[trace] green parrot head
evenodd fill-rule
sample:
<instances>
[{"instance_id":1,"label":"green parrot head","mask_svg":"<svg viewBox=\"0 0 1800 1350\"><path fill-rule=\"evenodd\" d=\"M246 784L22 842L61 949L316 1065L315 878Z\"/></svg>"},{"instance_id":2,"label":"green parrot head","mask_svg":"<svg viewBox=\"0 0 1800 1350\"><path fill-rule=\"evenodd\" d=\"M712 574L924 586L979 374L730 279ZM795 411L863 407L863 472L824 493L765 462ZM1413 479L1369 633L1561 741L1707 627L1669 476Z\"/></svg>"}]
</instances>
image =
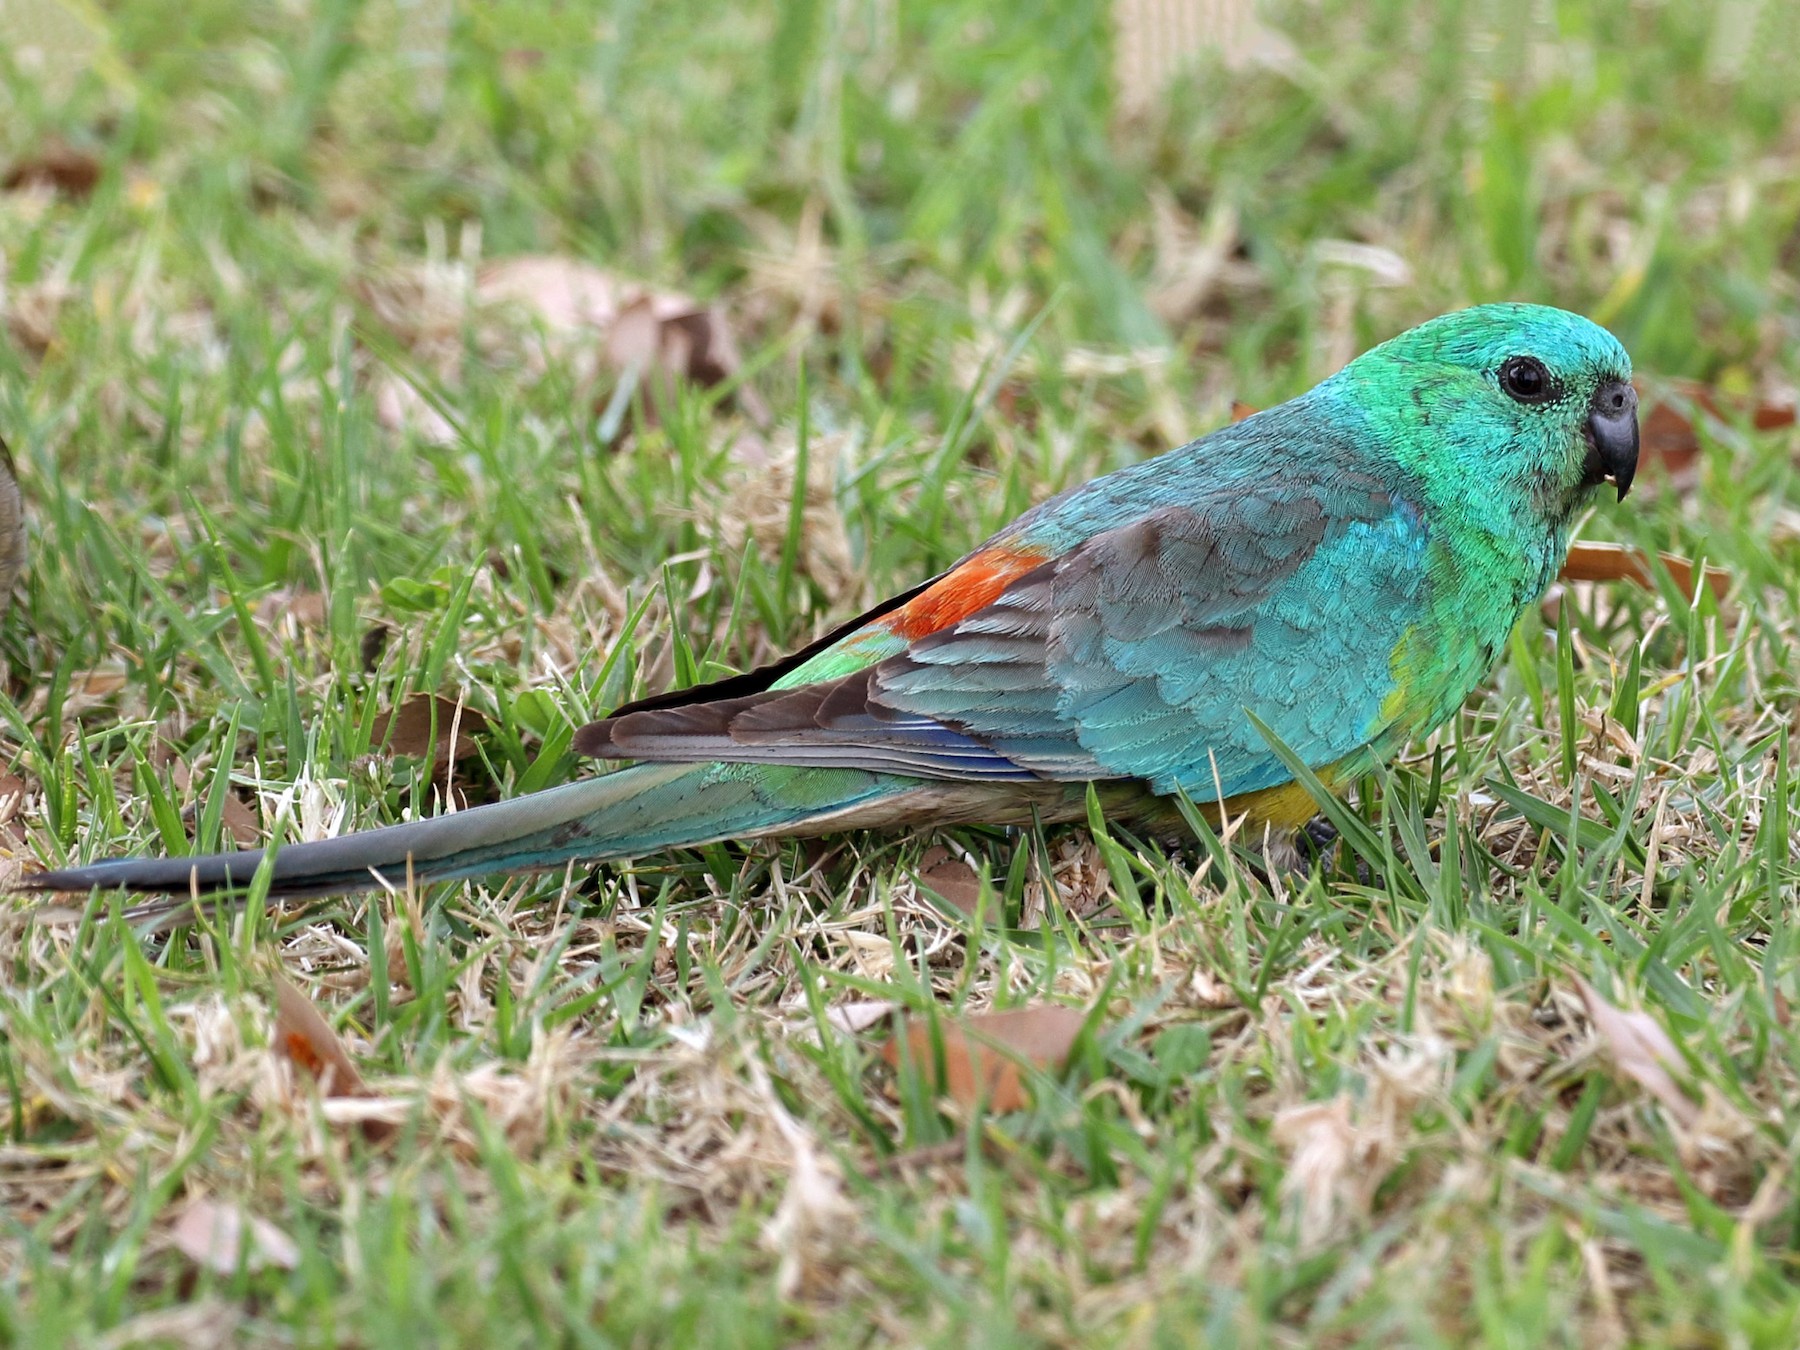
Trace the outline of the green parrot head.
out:
<instances>
[{"instance_id":1,"label":"green parrot head","mask_svg":"<svg viewBox=\"0 0 1800 1350\"><path fill-rule=\"evenodd\" d=\"M1561 530L1601 483L1611 480L1622 500L1632 483L1638 455L1637 397L1630 383L1631 361L1617 338L1582 316L1554 308L1527 304L1489 304L1443 315L1372 349L1326 383L1352 391L1358 407L1374 410L1375 432L1422 481L1447 494L1471 497Z\"/></svg>"}]
</instances>

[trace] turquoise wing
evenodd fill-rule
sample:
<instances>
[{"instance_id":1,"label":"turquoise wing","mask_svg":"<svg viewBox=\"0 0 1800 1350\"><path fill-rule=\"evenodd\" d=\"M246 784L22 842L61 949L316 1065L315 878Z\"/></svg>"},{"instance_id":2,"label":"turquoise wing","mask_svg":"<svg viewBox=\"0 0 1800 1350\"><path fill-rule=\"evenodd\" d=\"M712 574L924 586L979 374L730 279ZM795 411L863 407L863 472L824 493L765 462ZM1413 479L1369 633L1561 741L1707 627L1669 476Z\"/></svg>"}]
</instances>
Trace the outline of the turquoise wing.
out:
<instances>
[{"instance_id":1,"label":"turquoise wing","mask_svg":"<svg viewBox=\"0 0 1800 1350\"><path fill-rule=\"evenodd\" d=\"M1159 791L1231 796L1279 784L1291 777L1248 716L1252 711L1310 766L1333 764L1380 737L1391 718L1395 651L1425 610L1427 538L1419 513L1370 478L1340 472L1325 480L1260 484L1258 490L1200 507L1167 507L1099 537L1011 588L988 608L875 668L870 703L951 727L1042 778L1143 778Z\"/></svg>"}]
</instances>

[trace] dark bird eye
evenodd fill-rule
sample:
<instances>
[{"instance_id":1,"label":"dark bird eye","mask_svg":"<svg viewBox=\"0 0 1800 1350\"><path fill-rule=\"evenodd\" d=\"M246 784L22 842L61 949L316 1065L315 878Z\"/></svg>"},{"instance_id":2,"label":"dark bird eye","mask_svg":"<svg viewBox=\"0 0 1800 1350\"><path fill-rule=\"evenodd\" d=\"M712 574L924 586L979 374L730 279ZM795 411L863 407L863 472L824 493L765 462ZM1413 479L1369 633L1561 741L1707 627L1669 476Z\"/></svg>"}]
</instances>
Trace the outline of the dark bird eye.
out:
<instances>
[{"instance_id":1,"label":"dark bird eye","mask_svg":"<svg viewBox=\"0 0 1800 1350\"><path fill-rule=\"evenodd\" d=\"M1533 404L1551 401L1557 396L1558 388L1551 374L1541 361L1529 356L1508 358L1499 369L1498 378L1502 389L1512 398L1522 403Z\"/></svg>"}]
</instances>

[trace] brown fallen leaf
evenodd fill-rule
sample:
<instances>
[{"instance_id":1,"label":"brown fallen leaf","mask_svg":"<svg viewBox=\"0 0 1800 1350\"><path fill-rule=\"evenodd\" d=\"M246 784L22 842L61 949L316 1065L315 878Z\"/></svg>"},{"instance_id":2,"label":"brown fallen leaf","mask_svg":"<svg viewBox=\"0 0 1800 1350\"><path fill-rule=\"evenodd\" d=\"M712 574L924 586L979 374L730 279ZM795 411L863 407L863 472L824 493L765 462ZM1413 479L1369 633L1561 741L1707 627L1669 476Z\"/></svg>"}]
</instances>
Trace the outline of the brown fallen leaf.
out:
<instances>
[{"instance_id":1,"label":"brown fallen leaf","mask_svg":"<svg viewBox=\"0 0 1800 1350\"><path fill-rule=\"evenodd\" d=\"M180 742L190 729L184 718L179 714L173 714L159 721L154 730L154 734L145 755L152 768L164 768L181 762L182 751Z\"/></svg>"},{"instance_id":2,"label":"brown fallen leaf","mask_svg":"<svg viewBox=\"0 0 1800 1350\"><path fill-rule=\"evenodd\" d=\"M278 971L272 976L276 998L275 1049L318 1082L321 1096L365 1096L368 1089L341 1041L309 997Z\"/></svg>"},{"instance_id":3,"label":"brown fallen leaf","mask_svg":"<svg viewBox=\"0 0 1800 1350\"><path fill-rule=\"evenodd\" d=\"M705 387L712 387L731 377L741 365L741 356L730 328L720 309L692 307L662 319L662 358L666 365Z\"/></svg>"},{"instance_id":4,"label":"brown fallen leaf","mask_svg":"<svg viewBox=\"0 0 1800 1350\"><path fill-rule=\"evenodd\" d=\"M657 365L661 349L661 321L650 298L641 298L620 309L607 330L604 350L609 364L616 370L646 372Z\"/></svg>"},{"instance_id":5,"label":"brown fallen leaf","mask_svg":"<svg viewBox=\"0 0 1800 1350\"><path fill-rule=\"evenodd\" d=\"M1641 379L1633 381L1640 395L1641 417L1640 462L1644 468L1658 467L1667 473L1678 488L1692 485L1696 472L1701 445L1689 408L1726 425L1745 417L1756 430L1772 430L1795 425L1797 408L1786 404L1733 400L1700 382L1682 379L1645 381Z\"/></svg>"},{"instance_id":6,"label":"brown fallen leaf","mask_svg":"<svg viewBox=\"0 0 1800 1350\"><path fill-rule=\"evenodd\" d=\"M963 913L973 915L977 911L981 892L980 877L974 868L942 846L933 846L921 857L917 874L918 883Z\"/></svg>"},{"instance_id":7,"label":"brown fallen leaf","mask_svg":"<svg viewBox=\"0 0 1800 1350\"><path fill-rule=\"evenodd\" d=\"M1641 551L1611 543L1578 541L1571 544L1561 574L1562 579L1577 581L1631 581L1647 589L1654 589L1654 579L1648 556ZM1692 600L1696 592L1695 564L1690 560L1670 553L1659 553L1660 560L1680 589ZM1729 592L1732 577L1725 570L1708 567L1705 571L1705 584L1721 602Z\"/></svg>"},{"instance_id":8,"label":"brown fallen leaf","mask_svg":"<svg viewBox=\"0 0 1800 1350\"><path fill-rule=\"evenodd\" d=\"M966 1108L985 1100L988 1110L1001 1113L1023 1108L1028 1100L1020 1067L1020 1061L1043 1068L1061 1067L1087 1018L1080 1010L1058 1005L1039 1005L1002 1012L970 1015L958 1022L940 1018L944 1075L938 1089ZM921 1018L908 1018L898 1035L889 1041L882 1054L890 1065L899 1068L903 1039L913 1062L931 1073L934 1060L931 1024Z\"/></svg>"},{"instance_id":9,"label":"brown fallen leaf","mask_svg":"<svg viewBox=\"0 0 1800 1350\"><path fill-rule=\"evenodd\" d=\"M445 696L416 693L407 697L397 710L379 715L374 723L372 745L393 755L427 759L434 765L443 760L448 752L458 762L474 754L477 747L473 736L486 728L487 719L482 713ZM432 727L435 710L435 735Z\"/></svg>"},{"instance_id":10,"label":"brown fallen leaf","mask_svg":"<svg viewBox=\"0 0 1800 1350\"><path fill-rule=\"evenodd\" d=\"M366 674L375 671L394 633L394 629L387 624L378 622L365 630L359 644L360 667Z\"/></svg>"},{"instance_id":11,"label":"brown fallen leaf","mask_svg":"<svg viewBox=\"0 0 1800 1350\"><path fill-rule=\"evenodd\" d=\"M123 668L107 667L74 673L71 678L69 687L71 695L93 699L105 698L123 689L129 679Z\"/></svg>"},{"instance_id":12,"label":"brown fallen leaf","mask_svg":"<svg viewBox=\"0 0 1800 1350\"><path fill-rule=\"evenodd\" d=\"M85 199L98 183L102 169L100 159L91 152L73 147L64 142L51 140L34 152L13 161L0 183L0 189L10 192L46 187L72 199Z\"/></svg>"},{"instance_id":13,"label":"brown fallen leaf","mask_svg":"<svg viewBox=\"0 0 1800 1350\"><path fill-rule=\"evenodd\" d=\"M249 846L261 841L261 826L255 812L234 794L228 794L222 807L221 822L224 832L240 845ZM200 808L198 803L191 803L181 809L181 818L188 827L191 836L198 823Z\"/></svg>"},{"instance_id":14,"label":"brown fallen leaf","mask_svg":"<svg viewBox=\"0 0 1800 1350\"><path fill-rule=\"evenodd\" d=\"M1581 976L1574 977L1587 1014L1615 1065L1667 1109L1671 1117L1682 1127L1691 1126L1700 1115L1700 1107L1680 1090L1669 1069L1682 1070L1684 1063L1681 1054L1662 1026L1648 1014L1623 1010L1608 1002Z\"/></svg>"},{"instance_id":15,"label":"brown fallen leaf","mask_svg":"<svg viewBox=\"0 0 1800 1350\"><path fill-rule=\"evenodd\" d=\"M521 256L491 263L480 271L473 290L478 304L510 304L530 312L552 335L563 339L588 333L601 337L600 353L614 373L634 371L652 386L658 379L679 378L710 388L734 376L743 362L725 311L680 294L626 282L591 264L559 256ZM760 425L768 425L768 411L752 389L740 385L735 395L739 407Z\"/></svg>"},{"instance_id":16,"label":"brown fallen leaf","mask_svg":"<svg viewBox=\"0 0 1800 1350\"><path fill-rule=\"evenodd\" d=\"M269 1221L246 1213L241 1207L231 1202L202 1199L190 1203L169 1233L174 1246L193 1261L221 1275L236 1274L241 1260L244 1269L252 1271L273 1267L290 1271L299 1265L300 1252L291 1238Z\"/></svg>"},{"instance_id":17,"label":"brown fallen leaf","mask_svg":"<svg viewBox=\"0 0 1800 1350\"><path fill-rule=\"evenodd\" d=\"M1640 464L1644 470L1656 468L1667 474L1678 488L1686 488L1694 482L1700 450L1699 440L1692 422L1669 402L1659 400L1651 404L1640 420Z\"/></svg>"},{"instance_id":18,"label":"brown fallen leaf","mask_svg":"<svg viewBox=\"0 0 1800 1350\"><path fill-rule=\"evenodd\" d=\"M261 836L261 825L254 811L234 794L226 797L222 812L222 824L226 833L239 843L247 846L257 843Z\"/></svg>"},{"instance_id":19,"label":"brown fallen leaf","mask_svg":"<svg viewBox=\"0 0 1800 1350\"><path fill-rule=\"evenodd\" d=\"M86 712L112 698L125 688L130 678L122 666L107 666L73 673L68 683L64 706L65 714L74 715ZM48 693L47 685L34 691L34 708Z\"/></svg>"},{"instance_id":20,"label":"brown fallen leaf","mask_svg":"<svg viewBox=\"0 0 1800 1350\"><path fill-rule=\"evenodd\" d=\"M603 331L611 327L624 303L621 284L606 270L574 259L550 255L525 255L494 261L481 268L475 284L475 298L480 304L518 304L554 332L567 333L586 327Z\"/></svg>"}]
</instances>

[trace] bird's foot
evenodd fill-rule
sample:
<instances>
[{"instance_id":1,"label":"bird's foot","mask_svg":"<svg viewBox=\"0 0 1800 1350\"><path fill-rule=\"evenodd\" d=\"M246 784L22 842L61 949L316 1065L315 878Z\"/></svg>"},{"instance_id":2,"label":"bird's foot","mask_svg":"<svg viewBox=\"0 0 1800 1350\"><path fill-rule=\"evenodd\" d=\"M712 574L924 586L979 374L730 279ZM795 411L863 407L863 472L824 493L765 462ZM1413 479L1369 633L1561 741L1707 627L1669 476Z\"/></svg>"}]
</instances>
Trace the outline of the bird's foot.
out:
<instances>
[{"instance_id":1,"label":"bird's foot","mask_svg":"<svg viewBox=\"0 0 1800 1350\"><path fill-rule=\"evenodd\" d=\"M1304 840L1311 848L1315 856L1322 856L1334 846L1341 834L1327 816L1322 814L1315 817L1302 828L1297 837L1297 841Z\"/></svg>"}]
</instances>

